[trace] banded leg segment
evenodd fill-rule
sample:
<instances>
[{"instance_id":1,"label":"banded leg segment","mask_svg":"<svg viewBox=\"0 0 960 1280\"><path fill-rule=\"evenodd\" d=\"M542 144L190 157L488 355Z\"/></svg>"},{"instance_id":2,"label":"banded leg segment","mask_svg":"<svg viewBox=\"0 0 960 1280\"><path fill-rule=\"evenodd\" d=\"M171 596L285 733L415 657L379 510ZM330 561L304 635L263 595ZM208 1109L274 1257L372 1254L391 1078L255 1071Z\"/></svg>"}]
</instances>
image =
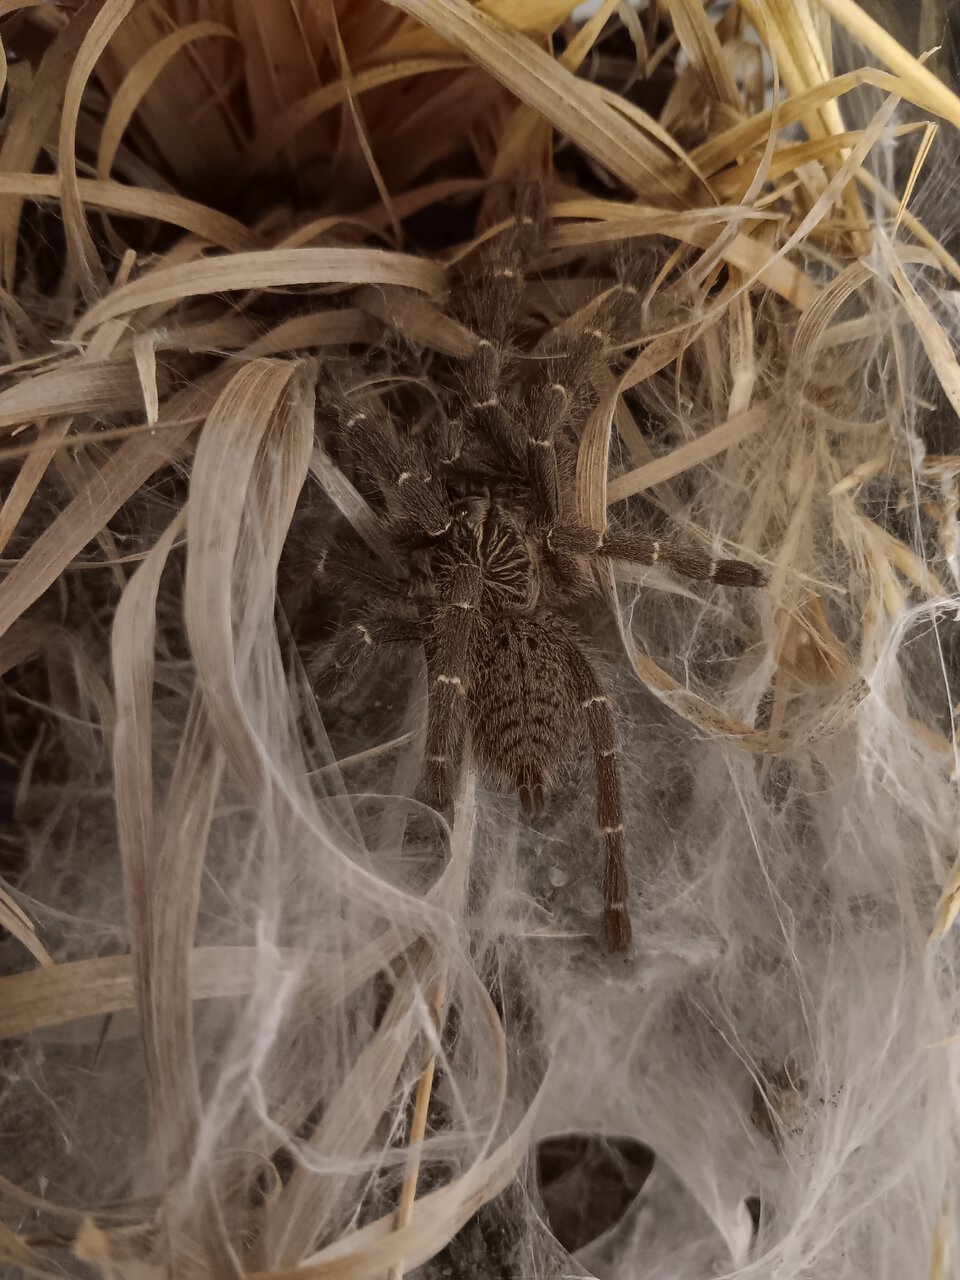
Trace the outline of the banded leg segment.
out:
<instances>
[{"instance_id":1,"label":"banded leg segment","mask_svg":"<svg viewBox=\"0 0 960 1280\"><path fill-rule=\"evenodd\" d=\"M522 462L518 435L511 416L501 398L502 378L509 336L505 334L492 337L482 336L472 357L468 359L464 372L465 396L463 404L463 418L471 430L483 437L509 468L518 468Z\"/></svg>"},{"instance_id":2,"label":"banded leg segment","mask_svg":"<svg viewBox=\"0 0 960 1280\"><path fill-rule=\"evenodd\" d=\"M628 880L625 855L622 795L616 751L615 727L610 700L588 658L576 644L568 643L566 647L567 657L587 724L593 751L597 790L597 819L605 844L605 861L602 879L605 938L609 951L622 952L630 946L632 929L627 907Z\"/></svg>"},{"instance_id":3,"label":"banded leg segment","mask_svg":"<svg viewBox=\"0 0 960 1280\"><path fill-rule=\"evenodd\" d=\"M443 488L431 472L421 446L400 437L387 415L371 404L360 406L351 402L338 388L325 388L317 396L317 413L319 420L326 423L335 440L348 450L358 468L375 481L395 522L394 534L406 537L419 536L428 541L441 537L450 529L452 518Z\"/></svg>"},{"instance_id":4,"label":"banded leg segment","mask_svg":"<svg viewBox=\"0 0 960 1280\"><path fill-rule=\"evenodd\" d=\"M400 607L411 598L412 583L409 578L398 578L391 574L387 566L372 556L368 548L361 543L344 540L334 557L325 552L314 568L313 577L318 586L346 593L361 587L366 598L381 602L376 611L387 615L390 601L397 601Z\"/></svg>"},{"instance_id":5,"label":"banded leg segment","mask_svg":"<svg viewBox=\"0 0 960 1280\"><path fill-rule=\"evenodd\" d=\"M325 697L348 690L359 679L378 650L387 645L402 643L423 643L423 626L417 619L399 617L385 607L381 610L372 611L342 629L336 636L330 660L319 669L310 671L311 682L318 697Z\"/></svg>"},{"instance_id":6,"label":"banded leg segment","mask_svg":"<svg viewBox=\"0 0 960 1280\"><path fill-rule=\"evenodd\" d=\"M566 381L557 380L534 387L525 407L524 420L527 436L526 450L528 474L536 505L538 518L545 522L553 522L559 517L561 506L561 486L557 450L557 439L567 422L576 393L575 388Z\"/></svg>"},{"instance_id":7,"label":"banded leg segment","mask_svg":"<svg viewBox=\"0 0 960 1280\"><path fill-rule=\"evenodd\" d=\"M522 266L515 244L508 243L506 247L486 255L482 267L483 275L473 283L469 298L469 319L480 337L475 348L464 364L464 384L463 417L468 428L483 437L506 464L515 467L522 462L518 434L501 396L504 370L507 364L523 299L524 280Z\"/></svg>"},{"instance_id":8,"label":"banded leg segment","mask_svg":"<svg viewBox=\"0 0 960 1280\"><path fill-rule=\"evenodd\" d=\"M731 559L717 559L641 534L617 534L604 537L596 549L596 554L615 560L646 565L661 563L685 577L696 580L709 580L726 585L757 587L764 585L765 576L759 568L747 562Z\"/></svg>"},{"instance_id":9,"label":"banded leg segment","mask_svg":"<svg viewBox=\"0 0 960 1280\"><path fill-rule=\"evenodd\" d=\"M572 339L566 353L544 356L549 373L548 379L533 386L526 396L523 405L522 428L526 437L527 469L540 521L554 522L561 514L560 450L571 447L565 432L574 433L595 402L594 382L606 347L605 335L598 329L591 329Z\"/></svg>"},{"instance_id":10,"label":"banded leg segment","mask_svg":"<svg viewBox=\"0 0 960 1280\"><path fill-rule=\"evenodd\" d=\"M429 802L440 811L451 803L451 761L459 747L462 737L466 700L473 671L473 656L482 579L479 567L470 563L459 565L452 574L434 616L433 631L427 647L429 686L425 776Z\"/></svg>"},{"instance_id":11,"label":"banded leg segment","mask_svg":"<svg viewBox=\"0 0 960 1280\"><path fill-rule=\"evenodd\" d=\"M474 352L464 363L464 385L463 416L466 425L488 443L510 469L523 472L526 462L523 435L517 428L513 406L505 404L501 398L505 370L509 362L525 296L524 265L531 256L542 235L542 210L537 192L531 188L519 193L515 222L512 228L491 245L483 255L477 275L467 283L466 320L480 337Z\"/></svg>"}]
</instances>

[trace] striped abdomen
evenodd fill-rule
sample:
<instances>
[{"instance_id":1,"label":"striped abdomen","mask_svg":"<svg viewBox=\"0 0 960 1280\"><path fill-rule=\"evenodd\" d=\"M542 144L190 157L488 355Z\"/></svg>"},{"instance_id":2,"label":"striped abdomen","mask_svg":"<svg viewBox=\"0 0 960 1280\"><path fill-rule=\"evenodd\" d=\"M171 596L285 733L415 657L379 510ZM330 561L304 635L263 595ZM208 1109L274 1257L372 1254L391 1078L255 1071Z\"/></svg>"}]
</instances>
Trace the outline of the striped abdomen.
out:
<instances>
[{"instance_id":1,"label":"striped abdomen","mask_svg":"<svg viewBox=\"0 0 960 1280\"><path fill-rule=\"evenodd\" d=\"M476 665L468 703L475 750L482 765L505 786L517 792L526 811L538 811L572 750L579 721L579 707L573 677L554 626L519 614L505 613L485 619L476 648Z\"/></svg>"}]
</instances>

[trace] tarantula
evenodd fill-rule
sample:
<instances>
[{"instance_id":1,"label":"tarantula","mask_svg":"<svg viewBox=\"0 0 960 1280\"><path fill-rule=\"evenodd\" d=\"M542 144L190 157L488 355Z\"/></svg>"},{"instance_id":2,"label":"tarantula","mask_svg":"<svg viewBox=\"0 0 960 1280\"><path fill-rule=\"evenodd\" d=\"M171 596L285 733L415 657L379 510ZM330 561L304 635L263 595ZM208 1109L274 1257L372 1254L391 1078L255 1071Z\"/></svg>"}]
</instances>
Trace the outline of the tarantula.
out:
<instances>
[{"instance_id":1,"label":"tarantula","mask_svg":"<svg viewBox=\"0 0 960 1280\"><path fill-rule=\"evenodd\" d=\"M476 293L473 321L481 336L463 369L457 414L447 417L432 435L401 434L386 414L325 387L318 395L318 412L336 446L372 481L384 545L391 549L377 564L346 552L327 558L353 618L336 635L316 683L320 692L333 692L358 677L366 661L385 645L418 644L425 650L429 682L425 777L430 802L440 810L451 802L451 768L468 724L476 757L486 773L517 793L525 814L537 815L576 743L578 726L584 722L591 742L597 783L597 815L606 853L602 884L606 943L615 952L630 945L623 813L612 702L567 611L595 588L595 565L612 560L665 565L689 578L753 587L764 579L754 566L738 560L716 560L642 534L603 532L586 527L577 519L574 483L575 433L591 400L591 369L607 351L608 334L596 327L545 359L521 361L541 375L511 389L505 380L509 371L510 330L519 311L521 266L505 254Z\"/></svg>"}]
</instances>

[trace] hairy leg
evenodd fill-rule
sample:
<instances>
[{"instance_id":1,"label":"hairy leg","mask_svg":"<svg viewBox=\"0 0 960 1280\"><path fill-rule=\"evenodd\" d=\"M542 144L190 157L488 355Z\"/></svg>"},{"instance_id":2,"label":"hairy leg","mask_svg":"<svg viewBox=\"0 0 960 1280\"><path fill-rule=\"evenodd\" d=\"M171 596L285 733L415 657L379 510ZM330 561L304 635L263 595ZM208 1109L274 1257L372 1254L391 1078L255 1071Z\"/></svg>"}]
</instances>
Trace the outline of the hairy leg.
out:
<instances>
[{"instance_id":1,"label":"hairy leg","mask_svg":"<svg viewBox=\"0 0 960 1280\"><path fill-rule=\"evenodd\" d=\"M604 903L604 930L608 948L613 952L625 951L631 942L632 930L627 905L628 882L625 857L623 810L611 701L586 654L574 641L567 641L566 655L587 724L593 752L597 786L597 819L605 844L605 862L602 880Z\"/></svg>"},{"instance_id":2,"label":"hairy leg","mask_svg":"<svg viewBox=\"0 0 960 1280\"><path fill-rule=\"evenodd\" d=\"M347 450L355 465L375 482L386 504L392 534L397 538L420 539L427 543L444 535L450 528L452 518L443 485L433 473L420 442L402 438L387 415L372 403L361 405L353 402L337 386L328 386L317 392L317 415L341 447Z\"/></svg>"},{"instance_id":3,"label":"hairy leg","mask_svg":"<svg viewBox=\"0 0 960 1280\"><path fill-rule=\"evenodd\" d=\"M384 646L401 643L410 644L423 642L423 625L417 618L398 615L394 610L396 606L383 601L378 607L373 607L358 619L344 627L335 635L331 651L326 658L308 664L308 672L316 694L321 698L348 691L364 673L370 661Z\"/></svg>"},{"instance_id":4,"label":"hairy leg","mask_svg":"<svg viewBox=\"0 0 960 1280\"><path fill-rule=\"evenodd\" d=\"M508 469L522 473L525 468L524 440L515 423L515 405L505 403L502 392L505 372L513 357L513 344L520 324L525 296L524 269L541 238L543 214L537 191L532 187L518 193L515 221L512 227L485 248L474 276L467 281L465 319L479 337L475 349L463 363L463 422L467 429L487 442Z\"/></svg>"},{"instance_id":5,"label":"hairy leg","mask_svg":"<svg viewBox=\"0 0 960 1280\"><path fill-rule=\"evenodd\" d=\"M369 549L361 543L344 540L338 544L335 555L324 552L314 560L312 577L319 587L344 594L351 592L358 595L357 588L363 588L363 596L375 602L384 614L390 611L390 602L397 601L402 606L402 602L409 599L413 585L408 577L401 578L394 575L382 560L372 555Z\"/></svg>"},{"instance_id":6,"label":"hairy leg","mask_svg":"<svg viewBox=\"0 0 960 1280\"><path fill-rule=\"evenodd\" d=\"M683 576L697 580L710 580L727 585L758 587L764 584L766 578L759 568L747 562L731 559L717 559L641 534L614 534L603 538L595 550L596 554L609 559L647 565L661 563Z\"/></svg>"},{"instance_id":7,"label":"hairy leg","mask_svg":"<svg viewBox=\"0 0 960 1280\"><path fill-rule=\"evenodd\" d=\"M594 384L607 344L607 335L599 328L589 328L565 339L563 350L541 356L547 377L531 387L524 398L518 427L525 440L527 471L538 520L545 524L553 524L561 515L565 493L572 493L573 475L562 476L560 458L563 448L569 450L571 437L579 428L596 399Z\"/></svg>"},{"instance_id":8,"label":"hairy leg","mask_svg":"<svg viewBox=\"0 0 960 1280\"><path fill-rule=\"evenodd\" d=\"M425 779L430 803L439 810L447 808L451 800L451 763L462 738L465 706L473 670L473 652L482 579L479 566L461 563L453 572L434 610L431 632L427 645L429 687Z\"/></svg>"}]
</instances>

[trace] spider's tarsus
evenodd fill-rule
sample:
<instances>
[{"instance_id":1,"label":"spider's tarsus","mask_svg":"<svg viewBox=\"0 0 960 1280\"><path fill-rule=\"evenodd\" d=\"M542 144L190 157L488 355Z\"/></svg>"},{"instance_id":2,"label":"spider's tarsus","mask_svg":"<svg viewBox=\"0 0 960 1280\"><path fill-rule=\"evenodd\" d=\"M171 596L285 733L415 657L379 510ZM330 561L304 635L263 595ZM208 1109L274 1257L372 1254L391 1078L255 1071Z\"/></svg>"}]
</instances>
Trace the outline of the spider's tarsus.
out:
<instances>
[{"instance_id":1,"label":"spider's tarsus","mask_svg":"<svg viewBox=\"0 0 960 1280\"><path fill-rule=\"evenodd\" d=\"M755 588L765 586L767 579L766 574L758 567L743 561L731 560L713 561L714 572L709 576L716 582L725 585L751 587Z\"/></svg>"},{"instance_id":2,"label":"spider's tarsus","mask_svg":"<svg viewBox=\"0 0 960 1280\"><path fill-rule=\"evenodd\" d=\"M624 904L607 905L605 910L604 923L605 940L608 950L612 952L622 952L628 949L632 940L632 928L630 919Z\"/></svg>"}]
</instances>

